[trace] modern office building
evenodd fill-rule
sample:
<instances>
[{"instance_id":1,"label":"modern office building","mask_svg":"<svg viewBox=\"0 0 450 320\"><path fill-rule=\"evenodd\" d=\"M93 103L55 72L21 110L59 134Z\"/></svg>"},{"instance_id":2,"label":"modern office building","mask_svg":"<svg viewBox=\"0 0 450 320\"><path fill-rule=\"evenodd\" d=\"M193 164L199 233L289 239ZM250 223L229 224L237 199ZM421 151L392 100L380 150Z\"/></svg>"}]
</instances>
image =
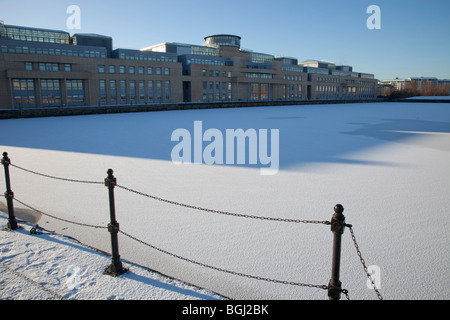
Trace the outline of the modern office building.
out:
<instances>
[{"instance_id":1,"label":"modern office building","mask_svg":"<svg viewBox=\"0 0 450 320\"><path fill-rule=\"evenodd\" d=\"M94 34L71 34L61 31L6 25L0 22L0 108L6 109L135 104L140 105L162 103L279 100L354 99L372 99L376 97L377 81L373 74L354 72L351 66L339 66L331 62L311 60L300 63L295 58L281 57L240 49L241 37L234 35L214 35L206 37L203 45L198 45L168 42L148 47L140 50L114 49L112 37Z\"/></svg>"}]
</instances>

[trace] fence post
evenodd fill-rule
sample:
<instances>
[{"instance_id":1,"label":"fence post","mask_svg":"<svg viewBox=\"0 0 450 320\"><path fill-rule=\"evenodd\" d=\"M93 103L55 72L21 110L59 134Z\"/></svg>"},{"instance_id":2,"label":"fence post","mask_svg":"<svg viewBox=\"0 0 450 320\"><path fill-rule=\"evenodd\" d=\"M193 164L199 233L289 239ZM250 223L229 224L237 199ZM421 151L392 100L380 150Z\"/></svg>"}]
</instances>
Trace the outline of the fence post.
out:
<instances>
[{"instance_id":1,"label":"fence post","mask_svg":"<svg viewBox=\"0 0 450 320\"><path fill-rule=\"evenodd\" d=\"M3 159L2 157L1 163L4 167L5 174L6 188L5 196L7 204L8 212L8 228L12 230L16 230L18 227L14 214L14 210L13 203L14 194L11 189L10 183L10 179L9 170L10 160L8 157L8 153L4 151L3 155Z\"/></svg>"},{"instance_id":2,"label":"fence post","mask_svg":"<svg viewBox=\"0 0 450 320\"><path fill-rule=\"evenodd\" d=\"M333 233L333 244L332 263L332 267L331 278L328 287L328 296L330 300L339 300L342 290L341 283L339 279L340 273L340 267L341 245L341 238L344 231L345 225L345 217L343 214L344 209L342 205L338 204L333 208L335 212L331 220L331 230Z\"/></svg>"},{"instance_id":3,"label":"fence post","mask_svg":"<svg viewBox=\"0 0 450 320\"><path fill-rule=\"evenodd\" d=\"M111 221L108 225L108 230L111 234L112 257L112 261L110 266L105 270L104 274L114 276L118 276L126 272L127 270L123 268L120 258L118 246L118 240L119 224L116 220L115 209L114 192L114 188L116 184L116 179L113 175L113 170L109 169L107 172L108 176L105 179L105 186L108 187L109 193L109 197L110 217Z\"/></svg>"}]
</instances>

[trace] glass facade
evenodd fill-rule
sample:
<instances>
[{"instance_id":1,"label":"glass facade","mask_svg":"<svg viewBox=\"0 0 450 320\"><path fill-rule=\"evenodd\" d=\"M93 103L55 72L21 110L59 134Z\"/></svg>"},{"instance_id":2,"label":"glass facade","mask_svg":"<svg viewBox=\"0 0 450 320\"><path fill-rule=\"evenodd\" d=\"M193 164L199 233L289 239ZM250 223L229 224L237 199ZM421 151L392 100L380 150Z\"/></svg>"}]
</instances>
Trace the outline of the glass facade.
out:
<instances>
[{"instance_id":1,"label":"glass facade","mask_svg":"<svg viewBox=\"0 0 450 320\"><path fill-rule=\"evenodd\" d=\"M43 107L54 107L58 106L58 107L62 106L62 102L61 85L60 80L40 79L41 97L41 102Z\"/></svg>"},{"instance_id":2,"label":"glass facade","mask_svg":"<svg viewBox=\"0 0 450 320\"><path fill-rule=\"evenodd\" d=\"M272 99L271 85L267 83L250 83L248 87L248 100L253 101L265 100L269 100Z\"/></svg>"},{"instance_id":3,"label":"glass facade","mask_svg":"<svg viewBox=\"0 0 450 320\"><path fill-rule=\"evenodd\" d=\"M221 35L214 35L206 37L205 36L205 41L204 45L207 46L214 46L212 47L219 46L234 46L240 48L241 42L240 44L241 38L241 37L233 35L219 34Z\"/></svg>"},{"instance_id":4,"label":"glass facade","mask_svg":"<svg viewBox=\"0 0 450 320\"><path fill-rule=\"evenodd\" d=\"M110 80L109 83L109 88L110 100L110 104L117 104L117 85L116 80Z\"/></svg>"},{"instance_id":5,"label":"glass facade","mask_svg":"<svg viewBox=\"0 0 450 320\"><path fill-rule=\"evenodd\" d=\"M47 43L66 44L70 44L70 34L62 31L57 31L41 29L29 28L22 27L16 26L11 26L5 25L1 33L0 34L0 38L4 39L13 40L17 40L35 42Z\"/></svg>"},{"instance_id":6,"label":"glass facade","mask_svg":"<svg viewBox=\"0 0 450 320\"><path fill-rule=\"evenodd\" d=\"M13 79L12 82L13 91L14 107L19 108L25 108L36 107L36 97L35 84L34 80L30 79Z\"/></svg>"},{"instance_id":7,"label":"glass facade","mask_svg":"<svg viewBox=\"0 0 450 320\"><path fill-rule=\"evenodd\" d=\"M261 63L270 62L274 61L274 56L272 55L260 53L257 53L251 52L251 62L257 63Z\"/></svg>"},{"instance_id":8,"label":"glass facade","mask_svg":"<svg viewBox=\"0 0 450 320\"><path fill-rule=\"evenodd\" d=\"M99 94L100 98L99 105L103 105L107 104L107 93L106 84L106 80L99 80Z\"/></svg>"},{"instance_id":9,"label":"glass facade","mask_svg":"<svg viewBox=\"0 0 450 320\"><path fill-rule=\"evenodd\" d=\"M66 88L67 102L68 106L82 106L86 105L85 94L84 85L84 81L82 80L66 80Z\"/></svg>"}]
</instances>

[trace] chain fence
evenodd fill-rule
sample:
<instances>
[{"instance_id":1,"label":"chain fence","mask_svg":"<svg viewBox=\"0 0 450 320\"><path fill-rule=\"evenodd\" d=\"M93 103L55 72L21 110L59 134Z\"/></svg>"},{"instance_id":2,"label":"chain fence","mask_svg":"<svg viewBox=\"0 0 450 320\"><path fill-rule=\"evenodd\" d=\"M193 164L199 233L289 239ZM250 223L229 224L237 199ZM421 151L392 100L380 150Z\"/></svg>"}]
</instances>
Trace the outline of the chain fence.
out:
<instances>
[{"instance_id":1,"label":"chain fence","mask_svg":"<svg viewBox=\"0 0 450 320\"><path fill-rule=\"evenodd\" d=\"M122 234L130 239L148 247L178 259L200 266L221 272L237 276L258 280L281 284L321 289L325 290L330 289L330 285L321 285L274 279L230 270L196 261L168 251L153 245L130 234L118 228L111 224L107 227L77 222L61 218L42 211L16 198L13 199L29 209L44 215L64 222L86 227L102 229L114 230ZM117 187L121 189L147 198L177 206L210 213L250 219L289 223L294 223L332 225L331 221L295 219L274 217L257 216L206 208L166 199L145 193L116 183L114 178L109 188ZM28 173L51 179L75 183L88 184L104 185L108 186L106 178L104 182L86 180L72 179L54 176L25 168L11 163L8 158L8 165ZM363 258L353 230L353 226L349 224L343 225L349 229L356 251L364 270L366 276L369 280L379 300L384 299L376 287L374 281L368 270L367 266ZM349 301L349 293L347 289L339 289ZM2 162L5 166L6 158L5 153Z\"/></svg>"}]
</instances>

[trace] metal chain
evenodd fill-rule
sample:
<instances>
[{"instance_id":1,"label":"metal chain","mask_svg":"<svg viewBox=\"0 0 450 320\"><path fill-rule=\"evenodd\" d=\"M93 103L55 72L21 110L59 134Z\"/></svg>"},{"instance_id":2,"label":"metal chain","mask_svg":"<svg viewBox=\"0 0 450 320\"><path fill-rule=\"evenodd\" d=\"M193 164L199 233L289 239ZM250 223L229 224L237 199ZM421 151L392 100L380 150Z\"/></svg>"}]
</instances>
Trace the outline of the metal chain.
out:
<instances>
[{"instance_id":1,"label":"metal chain","mask_svg":"<svg viewBox=\"0 0 450 320\"><path fill-rule=\"evenodd\" d=\"M117 187L133 193L153 199L159 201L183 207L202 211L219 214L232 216L253 219L265 220L281 222L297 223L301 223L320 224L330 225L331 223L330 221L308 220L281 218L268 217L252 215L241 214L218 210L205 208L182 203L158 197L134 190L130 188L119 185L116 185Z\"/></svg>"},{"instance_id":2,"label":"metal chain","mask_svg":"<svg viewBox=\"0 0 450 320\"><path fill-rule=\"evenodd\" d=\"M41 211L23 202L16 198L14 200L26 207L43 215L65 222L73 224L87 227L103 229L107 229L107 227L105 226L99 226L88 224L81 223L72 221L54 216L47 213Z\"/></svg>"},{"instance_id":3,"label":"metal chain","mask_svg":"<svg viewBox=\"0 0 450 320\"><path fill-rule=\"evenodd\" d=\"M356 249L357 254L359 257L362 264L367 277L370 281L373 288L376 293L379 300L383 300L383 298L381 294L377 288L371 276L368 271L365 261L362 257L362 255L356 240L352 226L353 225L345 225L349 228L351 235L353 241Z\"/></svg>"},{"instance_id":4,"label":"metal chain","mask_svg":"<svg viewBox=\"0 0 450 320\"><path fill-rule=\"evenodd\" d=\"M10 166L14 167L21 170L37 175L52 179L65 181L70 182L80 183L89 184L104 184L104 182L92 181L84 180L80 180L64 178L53 176L30 170L10 163Z\"/></svg>"},{"instance_id":5,"label":"metal chain","mask_svg":"<svg viewBox=\"0 0 450 320\"><path fill-rule=\"evenodd\" d=\"M118 187L127 191L159 201L183 207L207 212L226 215L246 218L264 220L281 222L298 223L320 224L331 225L331 221L309 220L282 218L266 217L260 216L235 213L224 211L205 208L200 207L186 204L170 200L165 199L151 195L120 185L115 185ZM99 184L103 185L105 182L72 179L53 176L45 174L21 167L10 163L10 165L16 168L30 173L48 178L64 181L71 182L89 184Z\"/></svg>"},{"instance_id":6,"label":"metal chain","mask_svg":"<svg viewBox=\"0 0 450 320\"><path fill-rule=\"evenodd\" d=\"M204 208L170 200L147 194L121 185L116 185L118 188L162 202L187 208L213 213L244 218L272 221L294 223L318 224L331 225L330 221L311 220L280 218L268 217L242 214L212 209ZM120 230L119 232L134 240L161 252L185 261L201 266L215 270L239 276L249 278L277 283L300 286L319 288L324 290L328 289L328 285L318 285L296 282L272 279L263 277L250 275L217 267L212 266L190 259L177 255L147 243ZM346 224L350 231L353 242L367 277L370 281L373 288L376 293L379 300L383 299L372 278L368 271L365 261L362 256L351 224ZM49 175L34 171L9 163L13 167L30 173L48 178L71 182L89 184L104 184L104 182L71 179L58 177ZM16 198L16 201L28 208L42 214L58 220L82 226L107 229L107 227L80 223L56 217L41 211L28 205ZM341 291L349 301L348 290L342 289Z\"/></svg>"},{"instance_id":7,"label":"metal chain","mask_svg":"<svg viewBox=\"0 0 450 320\"><path fill-rule=\"evenodd\" d=\"M275 283L307 287L323 289L325 290L329 287L326 285L318 285L295 282L291 281L279 280L258 276L251 275L239 272L229 270L218 267L213 266L180 256L178 255L157 247L135 237L121 230L118 231L131 239L156 250L176 258L204 267L238 276L245 277L253 279L266 281Z\"/></svg>"}]
</instances>

